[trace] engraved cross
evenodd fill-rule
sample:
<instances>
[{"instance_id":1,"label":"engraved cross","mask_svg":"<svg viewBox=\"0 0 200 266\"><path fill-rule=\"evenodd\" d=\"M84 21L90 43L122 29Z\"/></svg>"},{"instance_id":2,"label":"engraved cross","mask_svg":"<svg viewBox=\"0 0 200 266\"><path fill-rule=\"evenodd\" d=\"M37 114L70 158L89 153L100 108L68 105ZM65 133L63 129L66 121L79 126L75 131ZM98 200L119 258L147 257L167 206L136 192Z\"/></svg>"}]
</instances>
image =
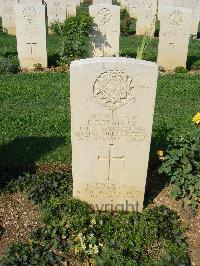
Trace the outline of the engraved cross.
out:
<instances>
[{"instance_id":1,"label":"engraved cross","mask_svg":"<svg viewBox=\"0 0 200 266\"><path fill-rule=\"evenodd\" d=\"M38 43L30 42L26 44L31 46L31 56L33 53L33 45L36 45Z\"/></svg>"},{"instance_id":2,"label":"engraved cross","mask_svg":"<svg viewBox=\"0 0 200 266\"><path fill-rule=\"evenodd\" d=\"M119 160L124 161L125 157L126 156L113 156L113 148L114 144L109 144L109 152L108 156L98 156L98 160L105 161L105 160L108 161L108 166L109 164L108 171L108 180L112 179L112 161L117 160Z\"/></svg>"}]
</instances>

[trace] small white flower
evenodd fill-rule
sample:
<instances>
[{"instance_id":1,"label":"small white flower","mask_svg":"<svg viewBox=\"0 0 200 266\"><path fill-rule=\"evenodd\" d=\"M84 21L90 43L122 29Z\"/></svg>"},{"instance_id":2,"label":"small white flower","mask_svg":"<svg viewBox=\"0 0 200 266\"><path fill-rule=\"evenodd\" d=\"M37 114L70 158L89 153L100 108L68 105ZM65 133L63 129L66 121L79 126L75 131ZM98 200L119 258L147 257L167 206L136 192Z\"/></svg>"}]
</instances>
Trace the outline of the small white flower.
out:
<instances>
[{"instance_id":1,"label":"small white flower","mask_svg":"<svg viewBox=\"0 0 200 266\"><path fill-rule=\"evenodd\" d=\"M85 250L86 250L86 245L84 244L82 244L82 249Z\"/></svg>"},{"instance_id":2,"label":"small white flower","mask_svg":"<svg viewBox=\"0 0 200 266\"><path fill-rule=\"evenodd\" d=\"M96 224L96 220L94 218L91 220L91 224L94 225Z\"/></svg>"},{"instance_id":3,"label":"small white flower","mask_svg":"<svg viewBox=\"0 0 200 266\"><path fill-rule=\"evenodd\" d=\"M93 249L93 253L96 254L100 253L99 252L98 247L97 245L94 245Z\"/></svg>"}]
</instances>

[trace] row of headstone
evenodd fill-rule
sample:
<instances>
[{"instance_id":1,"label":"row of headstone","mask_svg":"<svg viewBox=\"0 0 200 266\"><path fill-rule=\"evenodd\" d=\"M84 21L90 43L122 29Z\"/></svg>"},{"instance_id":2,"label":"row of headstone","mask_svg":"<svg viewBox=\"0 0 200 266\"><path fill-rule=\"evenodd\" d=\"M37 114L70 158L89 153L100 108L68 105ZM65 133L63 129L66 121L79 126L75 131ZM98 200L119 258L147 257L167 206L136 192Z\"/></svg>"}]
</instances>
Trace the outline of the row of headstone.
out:
<instances>
[{"instance_id":1,"label":"row of headstone","mask_svg":"<svg viewBox=\"0 0 200 266\"><path fill-rule=\"evenodd\" d=\"M157 19L161 21L162 17L161 15L163 8L170 7L175 7L186 8L190 9L192 14L190 20L190 34L196 36L198 31L198 27L200 19L200 0L120 0L122 7L127 9L131 17L137 19L136 28L136 35L144 35L147 31L151 35L153 35L155 31L155 22Z\"/></svg>"},{"instance_id":2,"label":"row of headstone","mask_svg":"<svg viewBox=\"0 0 200 266\"><path fill-rule=\"evenodd\" d=\"M47 67L46 36L45 13L45 6L40 3L36 4L20 4L15 6L17 34L17 45L19 58L21 68L27 68L32 69L34 64L40 63L43 67ZM179 8L164 8L161 22L158 52L158 63L167 70L172 70L178 66L186 67L190 30L189 24L191 15L189 9ZM119 56L120 19L120 8L117 6L106 4L91 5L89 11L94 20L95 24L91 36L91 40L90 57L109 56Z\"/></svg>"},{"instance_id":3,"label":"row of headstone","mask_svg":"<svg viewBox=\"0 0 200 266\"><path fill-rule=\"evenodd\" d=\"M190 33L190 21L192 12L191 9L186 8L174 7L164 7L162 11L160 22L160 30L158 52L158 63L166 70L173 70L177 67L186 67L187 58L189 41ZM119 56L119 48L120 26L120 9L118 6L107 4L96 4L89 7L90 16L94 17L95 26L94 27L91 36L91 57L104 56ZM145 31L145 20L138 20L140 27L141 31ZM147 14L149 14L149 18L145 18L150 22L153 16L151 12Z\"/></svg>"},{"instance_id":4,"label":"row of headstone","mask_svg":"<svg viewBox=\"0 0 200 266\"><path fill-rule=\"evenodd\" d=\"M2 24L5 31L12 35L15 35L16 33L15 17L14 10L14 6L20 4L24 4L28 3L35 4L46 4L47 6L48 25L56 21L60 21L61 22L65 20L67 16L76 16L76 7L80 5L80 1L79 0L73 1L75 0L44 0L46 1L40 0L2 0L0 8L0 15L2 18Z\"/></svg>"}]
</instances>

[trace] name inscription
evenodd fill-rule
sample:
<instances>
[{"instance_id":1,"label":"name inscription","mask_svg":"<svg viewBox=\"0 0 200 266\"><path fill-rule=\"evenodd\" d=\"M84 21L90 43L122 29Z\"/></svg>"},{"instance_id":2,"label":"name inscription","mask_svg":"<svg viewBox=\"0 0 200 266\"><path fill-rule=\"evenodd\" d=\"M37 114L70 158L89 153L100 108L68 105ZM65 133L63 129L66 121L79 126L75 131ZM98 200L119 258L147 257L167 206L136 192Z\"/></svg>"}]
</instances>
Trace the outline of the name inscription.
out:
<instances>
[{"instance_id":1,"label":"name inscription","mask_svg":"<svg viewBox=\"0 0 200 266\"><path fill-rule=\"evenodd\" d=\"M145 129L141 127L137 127L136 124L135 120L135 116L129 115L124 115L120 117L116 117L116 118L109 115L98 115L92 114L90 118L88 120L85 125L81 126L77 129L75 133L79 140L102 140L109 141L124 140L136 142L145 140L147 136Z\"/></svg>"},{"instance_id":2,"label":"name inscription","mask_svg":"<svg viewBox=\"0 0 200 266\"><path fill-rule=\"evenodd\" d=\"M77 190L77 194L87 194L87 197L94 199L103 198L117 198L124 199L140 197L144 194L140 191L137 191L135 187L130 185L123 184L105 183L87 183L83 186L79 186L83 188L81 190Z\"/></svg>"}]
</instances>

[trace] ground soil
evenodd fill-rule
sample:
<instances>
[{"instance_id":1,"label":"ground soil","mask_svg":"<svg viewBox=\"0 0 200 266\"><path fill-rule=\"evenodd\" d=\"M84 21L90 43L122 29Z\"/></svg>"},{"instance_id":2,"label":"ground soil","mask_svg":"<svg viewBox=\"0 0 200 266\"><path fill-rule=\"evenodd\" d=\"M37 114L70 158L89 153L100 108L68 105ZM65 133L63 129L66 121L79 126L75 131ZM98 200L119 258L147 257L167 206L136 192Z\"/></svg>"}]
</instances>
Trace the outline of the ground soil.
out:
<instances>
[{"instance_id":1,"label":"ground soil","mask_svg":"<svg viewBox=\"0 0 200 266\"><path fill-rule=\"evenodd\" d=\"M0 195L0 229L3 228L2 236L0 233L0 258L5 251L12 243L17 242L22 242L27 241L30 235L31 230L33 227L40 226L40 212L38 207L32 203L27 199L25 194L21 193L16 193L9 195ZM154 206L164 205L168 207L177 213L181 218L184 227L188 227L187 228L185 235L187 238L188 243L190 252L189 254L191 259L191 265L196 266L200 266L200 207L198 210L195 217L189 217L188 212L185 212L181 207L180 202L177 201L171 198L170 193L170 188L167 184L164 188L159 188L155 185L160 181L154 179L152 175L148 178L155 181L148 183L149 189L153 195L153 199L151 203L146 205L150 208ZM57 171L62 169L62 171L67 169L67 167L69 171L69 166L57 166L49 167L48 165L38 166L37 164L37 172L50 172ZM63 265L68 265L64 263Z\"/></svg>"},{"instance_id":2,"label":"ground soil","mask_svg":"<svg viewBox=\"0 0 200 266\"><path fill-rule=\"evenodd\" d=\"M12 244L18 242L24 242L28 240L32 228L40 225L39 220L40 212L37 206L27 200L25 194L21 193L16 193L9 195L0 195L0 226L2 234L0 236L0 258L6 249Z\"/></svg>"},{"instance_id":3,"label":"ground soil","mask_svg":"<svg viewBox=\"0 0 200 266\"><path fill-rule=\"evenodd\" d=\"M191 260L191 265L194 266L200 266L200 206L195 216L191 216L191 214L187 212L189 211L184 211L179 202L173 199L170 195L170 187L168 186L162 190L157 196L154 200L152 204L150 204L150 207L153 206L165 205L166 206L177 213L180 217L182 221L183 226L186 227L186 231L185 236L186 236L189 247L189 256Z\"/></svg>"}]
</instances>

